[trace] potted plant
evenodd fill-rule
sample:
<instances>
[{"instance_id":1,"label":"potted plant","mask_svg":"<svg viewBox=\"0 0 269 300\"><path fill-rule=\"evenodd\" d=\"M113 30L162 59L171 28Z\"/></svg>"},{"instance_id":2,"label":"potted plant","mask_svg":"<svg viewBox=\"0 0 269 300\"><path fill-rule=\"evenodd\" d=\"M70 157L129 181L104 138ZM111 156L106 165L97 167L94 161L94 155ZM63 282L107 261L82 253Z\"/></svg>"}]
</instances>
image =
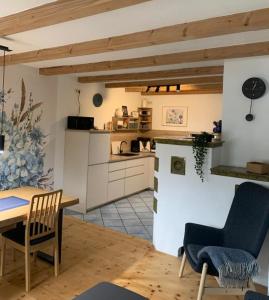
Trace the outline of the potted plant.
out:
<instances>
[{"instance_id":1,"label":"potted plant","mask_svg":"<svg viewBox=\"0 0 269 300\"><path fill-rule=\"evenodd\" d=\"M206 132L204 132L200 134L194 134L193 137L193 143L192 147L195 160L195 169L197 174L201 179L203 183L204 180L204 173L203 169L205 160L207 155L208 149L207 150L208 143L212 141L213 135L210 134Z\"/></svg>"}]
</instances>

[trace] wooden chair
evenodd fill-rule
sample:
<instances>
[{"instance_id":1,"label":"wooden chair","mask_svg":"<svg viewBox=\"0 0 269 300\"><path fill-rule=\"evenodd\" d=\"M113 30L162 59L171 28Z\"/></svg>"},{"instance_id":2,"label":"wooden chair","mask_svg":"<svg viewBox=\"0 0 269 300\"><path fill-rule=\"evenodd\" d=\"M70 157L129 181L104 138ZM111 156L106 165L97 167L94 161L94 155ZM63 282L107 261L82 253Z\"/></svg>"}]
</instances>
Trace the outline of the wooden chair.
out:
<instances>
[{"instance_id":1,"label":"wooden chair","mask_svg":"<svg viewBox=\"0 0 269 300\"><path fill-rule=\"evenodd\" d=\"M4 276L4 269L6 245L10 245L11 247L24 253L25 255L25 270L26 292L30 292L30 256L32 252L35 260L38 251L52 244L54 248L54 273L57 278L59 271L58 232L58 219L59 211L62 195L62 190L56 191L33 196L28 211L26 223L13 229L6 231L2 234L1 268L0 275Z\"/></svg>"}]
</instances>

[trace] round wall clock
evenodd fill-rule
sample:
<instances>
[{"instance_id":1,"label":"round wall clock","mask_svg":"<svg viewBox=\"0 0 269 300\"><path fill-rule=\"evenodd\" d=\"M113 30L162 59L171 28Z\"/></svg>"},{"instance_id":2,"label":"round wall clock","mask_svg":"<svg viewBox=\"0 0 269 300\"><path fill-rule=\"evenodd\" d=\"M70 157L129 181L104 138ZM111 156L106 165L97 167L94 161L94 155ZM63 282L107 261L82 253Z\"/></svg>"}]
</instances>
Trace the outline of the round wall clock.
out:
<instances>
[{"instance_id":1,"label":"round wall clock","mask_svg":"<svg viewBox=\"0 0 269 300\"><path fill-rule=\"evenodd\" d=\"M253 100L259 99L261 97L265 94L266 89L266 85L264 81L261 78L253 77L248 79L243 83L242 90L244 96L250 99L251 99L250 107L250 111L249 114L246 115L245 119L249 122L254 120L254 116L252 113Z\"/></svg>"},{"instance_id":2,"label":"round wall clock","mask_svg":"<svg viewBox=\"0 0 269 300\"><path fill-rule=\"evenodd\" d=\"M101 106L103 102L103 98L101 94L97 93L93 96L93 99L92 100L95 107L99 107Z\"/></svg>"},{"instance_id":3,"label":"round wall clock","mask_svg":"<svg viewBox=\"0 0 269 300\"><path fill-rule=\"evenodd\" d=\"M242 91L245 97L246 96L248 98L253 100L261 97L265 94L266 88L265 82L260 78L254 77L247 79L244 83L242 87Z\"/></svg>"}]
</instances>

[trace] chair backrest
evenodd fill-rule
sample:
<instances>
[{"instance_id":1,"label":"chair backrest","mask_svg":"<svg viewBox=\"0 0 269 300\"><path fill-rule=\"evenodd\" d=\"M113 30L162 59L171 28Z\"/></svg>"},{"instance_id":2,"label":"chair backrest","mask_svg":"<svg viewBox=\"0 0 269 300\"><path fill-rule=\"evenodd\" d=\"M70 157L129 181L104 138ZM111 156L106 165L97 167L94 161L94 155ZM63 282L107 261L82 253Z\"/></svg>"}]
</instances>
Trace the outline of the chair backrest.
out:
<instances>
[{"instance_id":1,"label":"chair backrest","mask_svg":"<svg viewBox=\"0 0 269 300\"><path fill-rule=\"evenodd\" d=\"M224 227L224 246L227 247L242 249L249 252L256 258L258 255L264 241L269 225L269 189L257 184L249 182L243 183L237 188L233 202Z\"/></svg>"},{"instance_id":2,"label":"chair backrest","mask_svg":"<svg viewBox=\"0 0 269 300\"><path fill-rule=\"evenodd\" d=\"M26 234L26 242L48 235L57 231L59 210L61 202L62 194L62 190L59 190L51 192L37 195L33 196L30 204L27 219L25 236Z\"/></svg>"}]
</instances>

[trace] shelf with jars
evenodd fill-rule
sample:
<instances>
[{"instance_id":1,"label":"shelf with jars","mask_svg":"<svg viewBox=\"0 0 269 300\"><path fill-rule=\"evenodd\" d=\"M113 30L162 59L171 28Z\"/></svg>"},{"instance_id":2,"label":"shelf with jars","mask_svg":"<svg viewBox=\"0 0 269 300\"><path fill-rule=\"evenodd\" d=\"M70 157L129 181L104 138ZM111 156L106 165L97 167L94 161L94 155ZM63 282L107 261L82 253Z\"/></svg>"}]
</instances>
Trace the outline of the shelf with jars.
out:
<instances>
[{"instance_id":1,"label":"shelf with jars","mask_svg":"<svg viewBox=\"0 0 269 300\"><path fill-rule=\"evenodd\" d=\"M142 107L138 108L139 123L138 128L140 131L144 131L151 130L152 128L152 108L145 107Z\"/></svg>"}]
</instances>

